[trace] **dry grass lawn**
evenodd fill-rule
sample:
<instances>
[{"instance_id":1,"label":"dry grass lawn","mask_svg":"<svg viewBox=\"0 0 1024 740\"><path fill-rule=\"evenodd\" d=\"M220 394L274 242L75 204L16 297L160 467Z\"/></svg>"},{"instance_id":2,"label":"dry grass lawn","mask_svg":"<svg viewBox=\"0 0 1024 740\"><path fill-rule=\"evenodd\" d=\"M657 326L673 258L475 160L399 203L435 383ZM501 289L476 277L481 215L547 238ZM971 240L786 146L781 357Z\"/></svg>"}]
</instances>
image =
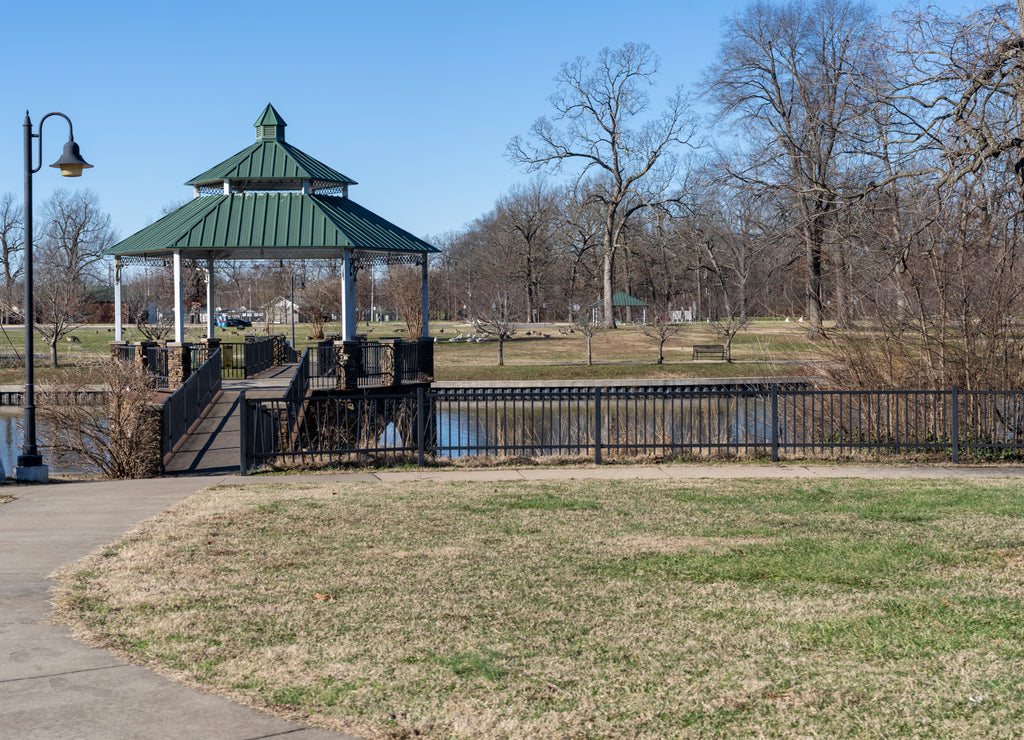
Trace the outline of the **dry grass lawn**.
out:
<instances>
[{"instance_id":1,"label":"dry grass lawn","mask_svg":"<svg viewBox=\"0 0 1024 740\"><path fill-rule=\"evenodd\" d=\"M273 479L203 492L59 574L55 600L59 617L93 640L187 683L311 724L376 738L1015 737L1024 725L1024 539L1020 482L716 481L689 483L614 482L382 485L299 484Z\"/></svg>"}]
</instances>

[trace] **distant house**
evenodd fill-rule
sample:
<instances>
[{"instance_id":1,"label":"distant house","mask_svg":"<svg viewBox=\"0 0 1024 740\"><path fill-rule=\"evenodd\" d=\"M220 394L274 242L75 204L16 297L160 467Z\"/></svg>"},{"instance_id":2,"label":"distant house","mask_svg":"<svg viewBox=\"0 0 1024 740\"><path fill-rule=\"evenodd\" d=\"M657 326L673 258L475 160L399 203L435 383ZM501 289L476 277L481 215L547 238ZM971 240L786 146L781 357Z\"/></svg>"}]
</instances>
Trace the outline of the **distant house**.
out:
<instances>
[{"instance_id":1,"label":"distant house","mask_svg":"<svg viewBox=\"0 0 1024 740\"><path fill-rule=\"evenodd\" d=\"M282 297L275 300L269 305L267 313L267 322L274 324L290 324L294 315L294 323L307 323L308 319L307 315L301 311L301 307L293 303L287 298Z\"/></svg>"}]
</instances>

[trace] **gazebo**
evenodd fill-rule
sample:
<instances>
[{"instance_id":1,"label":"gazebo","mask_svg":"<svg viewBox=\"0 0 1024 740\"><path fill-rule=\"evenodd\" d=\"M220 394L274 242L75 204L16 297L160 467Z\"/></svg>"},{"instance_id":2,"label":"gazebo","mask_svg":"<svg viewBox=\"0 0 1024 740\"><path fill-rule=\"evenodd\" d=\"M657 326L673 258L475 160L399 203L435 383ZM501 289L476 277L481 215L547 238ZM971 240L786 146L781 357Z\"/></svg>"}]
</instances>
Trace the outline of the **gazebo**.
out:
<instances>
[{"instance_id":1,"label":"gazebo","mask_svg":"<svg viewBox=\"0 0 1024 740\"><path fill-rule=\"evenodd\" d=\"M622 291L616 291L613 295L613 309L621 307L639 308L643 308L643 323L646 323L646 313L647 303L637 298ZM591 304L591 308L594 315L594 320L596 321L598 309L603 311L604 305L603 300L598 300Z\"/></svg>"},{"instance_id":2,"label":"gazebo","mask_svg":"<svg viewBox=\"0 0 1024 740\"><path fill-rule=\"evenodd\" d=\"M255 123L257 142L185 183L193 187L193 200L105 251L115 259L115 340L123 341L121 290L122 266L152 262L173 264L174 288L174 342L184 343L185 314L182 274L182 259L193 259L206 263L206 338L215 337L214 266L217 260L267 260L341 258L342 341L356 341L355 277L359 267L399 263L421 265L422 338L429 337L427 267L430 256L439 250L349 199L349 187L358 183L284 141L286 122L269 103Z\"/></svg>"}]
</instances>

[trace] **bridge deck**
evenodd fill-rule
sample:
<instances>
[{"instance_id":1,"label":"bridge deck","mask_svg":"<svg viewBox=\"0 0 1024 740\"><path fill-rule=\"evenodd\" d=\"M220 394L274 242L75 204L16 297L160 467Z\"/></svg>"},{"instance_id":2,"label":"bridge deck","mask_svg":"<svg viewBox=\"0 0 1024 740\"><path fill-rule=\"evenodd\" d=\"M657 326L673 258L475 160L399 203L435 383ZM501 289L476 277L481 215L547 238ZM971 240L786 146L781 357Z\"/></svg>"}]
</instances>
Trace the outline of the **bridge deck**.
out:
<instances>
[{"instance_id":1,"label":"bridge deck","mask_svg":"<svg viewBox=\"0 0 1024 740\"><path fill-rule=\"evenodd\" d=\"M223 379L222 384L222 393L208 413L191 435L187 436L182 445L172 456L165 466L167 475L222 475L237 472L240 464L240 431L238 409L239 393L244 390L248 398L282 398L298 365L289 364L274 367L253 378L243 379Z\"/></svg>"}]
</instances>

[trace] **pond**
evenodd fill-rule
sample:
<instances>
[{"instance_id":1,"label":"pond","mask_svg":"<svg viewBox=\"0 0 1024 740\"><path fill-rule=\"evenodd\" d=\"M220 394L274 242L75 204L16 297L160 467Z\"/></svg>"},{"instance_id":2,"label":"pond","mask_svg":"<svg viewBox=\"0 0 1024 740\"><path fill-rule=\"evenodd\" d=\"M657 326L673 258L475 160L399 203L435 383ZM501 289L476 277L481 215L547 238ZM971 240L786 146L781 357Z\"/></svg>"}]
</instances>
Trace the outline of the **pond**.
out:
<instances>
[{"instance_id":1,"label":"pond","mask_svg":"<svg viewBox=\"0 0 1024 740\"><path fill-rule=\"evenodd\" d=\"M18 458L22 451L23 439L23 430L22 426L23 410L20 406L0 406L0 461L3 465L4 473L9 476L13 474ZM75 473L82 473L82 467L69 460L59 461L45 448L45 424L37 424L37 438L44 458L44 462L49 468L50 474Z\"/></svg>"}]
</instances>

